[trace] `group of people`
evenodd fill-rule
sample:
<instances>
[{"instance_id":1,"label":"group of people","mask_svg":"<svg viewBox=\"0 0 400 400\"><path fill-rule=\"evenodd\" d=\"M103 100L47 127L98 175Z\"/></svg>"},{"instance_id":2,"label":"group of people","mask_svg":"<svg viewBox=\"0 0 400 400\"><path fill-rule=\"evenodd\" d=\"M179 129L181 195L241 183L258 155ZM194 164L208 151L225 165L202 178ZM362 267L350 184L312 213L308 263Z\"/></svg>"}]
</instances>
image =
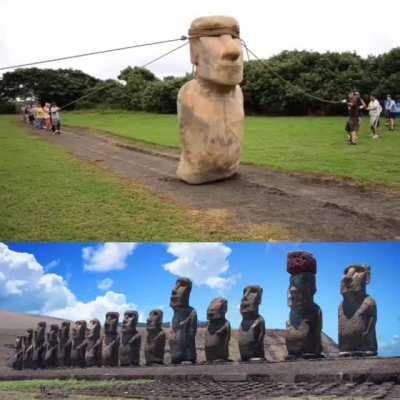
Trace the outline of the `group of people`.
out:
<instances>
[{"instance_id":1,"label":"group of people","mask_svg":"<svg viewBox=\"0 0 400 400\"><path fill-rule=\"evenodd\" d=\"M36 104L29 104L25 105L22 109L23 118L25 122L31 125L40 130L44 130L51 131L55 134L61 134L60 125L60 108L54 103L46 103L43 105L38 103Z\"/></svg>"},{"instance_id":2,"label":"group of people","mask_svg":"<svg viewBox=\"0 0 400 400\"><path fill-rule=\"evenodd\" d=\"M389 131L394 131L396 115L400 113L400 101L396 103L394 99L392 99L391 95L387 95L383 108L378 100L374 95L370 95L368 105L365 102L358 91L354 91L349 94L347 101L347 106L349 114L349 118L345 128L348 134L348 143L351 145L357 145L358 137L361 121L362 111L368 111L370 119L370 123L372 138L375 139L379 138L379 134L380 118L383 110L385 118L385 125L388 127Z\"/></svg>"}]
</instances>

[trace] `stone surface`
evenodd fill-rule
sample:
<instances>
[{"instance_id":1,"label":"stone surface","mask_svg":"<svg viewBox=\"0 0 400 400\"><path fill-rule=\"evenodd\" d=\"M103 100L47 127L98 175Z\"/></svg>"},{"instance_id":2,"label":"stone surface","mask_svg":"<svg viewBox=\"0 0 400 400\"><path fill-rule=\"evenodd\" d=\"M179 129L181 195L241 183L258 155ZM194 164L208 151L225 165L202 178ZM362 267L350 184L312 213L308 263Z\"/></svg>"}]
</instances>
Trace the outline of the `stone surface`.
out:
<instances>
[{"instance_id":1,"label":"stone surface","mask_svg":"<svg viewBox=\"0 0 400 400\"><path fill-rule=\"evenodd\" d=\"M102 359L101 358L102 355L101 350L102 339L101 338L101 324L98 319L94 319L89 322L87 329L84 348L85 348L85 366L88 367L101 366Z\"/></svg>"},{"instance_id":2,"label":"stone surface","mask_svg":"<svg viewBox=\"0 0 400 400\"><path fill-rule=\"evenodd\" d=\"M343 301L339 307L339 348L342 356L360 355L361 356L372 356L377 354L376 324L377 318L377 308L374 299L366 293L366 287L370 280L370 267L362 265L351 265L345 269L341 284L341 293L343 297Z\"/></svg>"},{"instance_id":3,"label":"stone surface","mask_svg":"<svg viewBox=\"0 0 400 400\"><path fill-rule=\"evenodd\" d=\"M119 313L115 312L107 312L106 314L104 326L104 331L102 343L102 364L105 366L118 366L119 362L118 363L119 342L118 329Z\"/></svg>"},{"instance_id":4,"label":"stone surface","mask_svg":"<svg viewBox=\"0 0 400 400\"><path fill-rule=\"evenodd\" d=\"M58 342L59 328L57 324L52 324L47 334L46 347L45 358L45 362L46 368L54 368L58 366Z\"/></svg>"},{"instance_id":5,"label":"stone surface","mask_svg":"<svg viewBox=\"0 0 400 400\"><path fill-rule=\"evenodd\" d=\"M265 324L264 318L259 313L259 306L262 300L262 294L263 290L260 286L252 285L244 288L240 306L240 312L242 316L242 319L239 330L239 349L242 362L265 358L264 346Z\"/></svg>"},{"instance_id":6,"label":"stone surface","mask_svg":"<svg viewBox=\"0 0 400 400\"><path fill-rule=\"evenodd\" d=\"M292 274L290 277L290 285L288 291L288 305L290 309L289 321L287 322L286 343L289 358L317 358L322 356L322 344L321 340L322 324L322 313L320 307L314 303L314 296L316 292L316 282L315 278L316 268L316 262L314 258L310 253L303 252L288 253L287 264L287 270Z\"/></svg>"},{"instance_id":7,"label":"stone surface","mask_svg":"<svg viewBox=\"0 0 400 400\"><path fill-rule=\"evenodd\" d=\"M179 278L176 282L176 286L172 291L170 301L170 305L174 312L171 327L171 331L169 343L171 358L171 362L175 364L183 362L190 362L195 363L197 358L195 340L197 329L197 313L189 304L189 299L192 287L192 283L190 279L186 278Z\"/></svg>"},{"instance_id":8,"label":"stone surface","mask_svg":"<svg viewBox=\"0 0 400 400\"><path fill-rule=\"evenodd\" d=\"M71 331L71 367L85 367L85 339L87 324L85 320L80 320L73 323Z\"/></svg>"},{"instance_id":9,"label":"stone surface","mask_svg":"<svg viewBox=\"0 0 400 400\"><path fill-rule=\"evenodd\" d=\"M32 364L33 368L45 368L45 340L46 322L40 321L38 324L36 329L33 334L33 349Z\"/></svg>"},{"instance_id":10,"label":"stone surface","mask_svg":"<svg viewBox=\"0 0 400 400\"><path fill-rule=\"evenodd\" d=\"M147 320L146 325L147 334L145 346L145 355L146 365L159 364L164 364L164 356L166 340L166 335L162 328L163 318L163 313L161 309L156 309L149 312L149 316Z\"/></svg>"},{"instance_id":11,"label":"stone surface","mask_svg":"<svg viewBox=\"0 0 400 400\"><path fill-rule=\"evenodd\" d=\"M58 352L59 362L59 366L67 367L71 366L71 351L72 343L70 337L70 321L62 321L59 332L59 338L58 343L59 347Z\"/></svg>"},{"instance_id":12,"label":"stone surface","mask_svg":"<svg viewBox=\"0 0 400 400\"><path fill-rule=\"evenodd\" d=\"M221 297L217 297L211 302L207 310L207 317L208 321L205 338L205 349L206 359L208 362L217 361L229 361L229 344L231 333L231 329L229 321L227 321L225 317L227 310L228 303L226 299Z\"/></svg>"},{"instance_id":13,"label":"stone surface","mask_svg":"<svg viewBox=\"0 0 400 400\"><path fill-rule=\"evenodd\" d=\"M17 370L22 370L23 368L24 354L23 339L21 336L17 336L15 342L15 350L14 354L9 362L9 366L14 369Z\"/></svg>"},{"instance_id":14,"label":"stone surface","mask_svg":"<svg viewBox=\"0 0 400 400\"><path fill-rule=\"evenodd\" d=\"M125 311L121 331L119 347L119 362L120 366L136 366L140 364L140 358L141 336L136 328L138 320L138 311Z\"/></svg>"},{"instance_id":15,"label":"stone surface","mask_svg":"<svg viewBox=\"0 0 400 400\"><path fill-rule=\"evenodd\" d=\"M25 334L23 337L24 355L23 364L24 368L28 368L28 369L33 367L33 329L27 329Z\"/></svg>"},{"instance_id":16,"label":"stone surface","mask_svg":"<svg viewBox=\"0 0 400 400\"><path fill-rule=\"evenodd\" d=\"M243 59L240 39L232 36L231 32L235 35L239 29L238 23L234 18L222 16L212 16L195 19L191 25L191 30L196 32L189 32L191 61L195 68L195 78L184 85L178 93L178 114L182 151L177 171L178 177L188 183L195 184L214 181L230 177L237 172L242 151L244 117L243 100L242 90L239 86L243 76ZM222 28L223 32L210 36Z\"/></svg>"}]
</instances>

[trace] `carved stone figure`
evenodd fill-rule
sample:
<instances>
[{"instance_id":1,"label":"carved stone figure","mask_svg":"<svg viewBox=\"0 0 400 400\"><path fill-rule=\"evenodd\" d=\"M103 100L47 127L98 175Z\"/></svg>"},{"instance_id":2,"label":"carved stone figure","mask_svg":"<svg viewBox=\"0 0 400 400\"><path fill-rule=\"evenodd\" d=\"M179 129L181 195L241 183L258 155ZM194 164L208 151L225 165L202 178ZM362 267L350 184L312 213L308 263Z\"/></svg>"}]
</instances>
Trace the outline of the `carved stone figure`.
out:
<instances>
[{"instance_id":1,"label":"carved stone figure","mask_svg":"<svg viewBox=\"0 0 400 400\"><path fill-rule=\"evenodd\" d=\"M211 302L207 310L207 316L208 322L205 337L205 349L206 359L208 362L219 361L229 361L229 344L231 332L230 322L225 318L227 310L227 300L224 298L218 297Z\"/></svg>"},{"instance_id":2,"label":"carved stone figure","mask_svg":"<svg viewBox=\"0 0 400 400\"><path fill-rule=\"evenodd\" d=\"M259 313L259 306L262 300L262 294L263 290L260 286L252 285L244 288L240 306L240 310L242 317L242 321L239 330L239 348L242 361L255 361L265 359L264 343L265 327L265 322L263 317Z\"/></svg>"},{"instance_id":3,"label":"carved stone figure","mask_svg":"<svg viewBox=\"0 0 400 400\"><path fill-rule=\"evenodd\" d=\"M85 320L80 320L73 323L71 331L71 367L85 367L85 347L86 343L85 342L86 329L87 325Z\"/></svg>"},{"instance_id":4,"label":"carved stone figure","mask_svg":"<svg viewBox=\"0 0 400 400\"><path fill-rule=\"evenodd\" d=\"M24 368L28 369L33 368L33 329L27 329L26 331L26 335L23 336L23 340L24 354L23 364Z\"/></svg>"},{"instance_id":5,"label":"carved stone figure","mask_svg":"<svg viewBox=\"0 0 400 400\"><path fill-rule=\"evenodd\" d=\"M370 280L370 267L363 265L351 265L345 269L341 284L341 293L343 297L343 301L340 305L339 310L339 348L341 356L375 356L377 353L377 342L375 329L377 318L377 308L374 299L366 293L366 287Z\"/></svg>"},{"instance_id":6,"label":"carved stone figure","mask_svg":"<svg viewBox=\"0 0 400 400\"><path fill-rule=\"evenodd\" d=\"M95 366L100 367L101 365L101 345L102 341L101 336L101 325L99 319L94 319L89 322L86 333L85 344L85 363L86 367L91 367Z\"/></svg>"},{"instance_id":7,"label":"carved stone figure","mask_svg":"<svg viewBox=\"0 0 400 400\"><path fill-rule=\"evenodd\" d=\"M58 355L59 360L58 362L59 366L67 367L71 367L71 351L72 343L70 337L70 321L63 321L59 330L59 335L58 346L59 344Z\"/></svg>"},{"instance_id":8,"label":"carved stone figure","mask_svg":"<svg viewBox=\"0 0 400 400\"><path fill-rule=\"evenodd\" d=\"M322 357L322 345L321 341L322 321L322 313L320 307L314 303L314 296L316 292L316 281L315 277L317 268L316 260L311 253L301 251L289 253L287 259L287 271L291 274L290 279L290 285L288 291L288 305L290 309L289 321L287 323L286 340L286 344L288 352L288 358L318 358Z\"/></svg>"},{"instance_id":9,"label":"carved stone figure","mask_svg":"<svg viewBox=\"0 0 400 400\"><path fill-rule=\"evenodd\" d=\"M149 316L146 324L147 334L145 348L145 355L146 365L157 364L164 364L164 355L165 349L166 337L165 333L162 328L163 318L163 314L162 310L157 309L150 311Z\"/></svg>"},{"instance_id":10,"label":"carved stone figure","mask_svg":"<svg viewBox=\"0 0 400 400\"><path fill-rule=\"evenodd\" d=\"M136 328L138 320L138 312L129 310L125 312L122 324L119 346L119 360L120 366L136 366L140 365L140 358L141 336Z\"/></svg>"},{"instance_id":11,"label":"carved stone figure","mask_svg":"<svg viewBox=\"0 0 400 400\"><path fill-rule=\"evenodd\" d=\"M119 312L106 312L106 317L104 325L104 333L102 343L102 362L103 366L107 366L112 367L119 365L118 358L118 351L119 343L118 330Z\"/></svg>"},{"instance_id":12,"label":"carved stone figure","mask_svg":"<svg viewBox=\"0 0 400 400\"><path fill-rule=\"evenodd\" d=\"M23 339L20 335L16 337L15 346L15 352L9 361L8 364L11 368L18 370L22 370L23 368L24 354L23 343Z\"/></svg>"},{"instance_id":13,"label":"carved stone figure","mask_svg":"<svg viewBox=\"0 0 400 400\"><path fill-rule=\"evenodd\" d=\"M54 368L58 366L58 341L59 329L58 325L52 324L47 334L46 348L45 359L45 364L47 368Z\"/></svg>"},{"instance_id":14,"label":"carved stone figure","mask_svg":"<svg viewBox=\"0 0 400 400\"><path fill-rule=\"evenodd\" d=\"M34 332L33 337L33 348L32 365L34 369L39 368L45 368L45 353L46 349L45 344L45 340L46 322L42 321L38 323L37 328Z\"/></svg>"},{"instance_id":15,"label":"carved stone figure","mask_svg":"<svg viewBox=\"0 0 400 400\"><path fill-rule=\"evenodd\" d=\"M169 344L171 356L171 363L176 364L183 362L188 362L195 363L197 358L196 353L195 338L197 330L197 313L189 304L189 299L192 287L192 283L190 279L186 278L178 278L175 287L172 291L170 301L170 305L174 311L171 329Z\"/></svg>"},{"instance_id":16,"label":"carved stone figure","mask_svg":"<svg viewBox=\"0 0 400 400\"><path fill-rule=\"evenodd\" d=\"M239 85L243 77L243 61L238 22L233 18L225 16L209 16L195 19L192 23L189 31L191 62L195 69L195 78L184 85L180 90L178 96L178 115L182 148L181 156L177 171L177 176L186 182L192 184L197 184L219 180L229 177L236 173L239 165L242 151L244 116L243 95Z\"/></svg>"}]
</instances>

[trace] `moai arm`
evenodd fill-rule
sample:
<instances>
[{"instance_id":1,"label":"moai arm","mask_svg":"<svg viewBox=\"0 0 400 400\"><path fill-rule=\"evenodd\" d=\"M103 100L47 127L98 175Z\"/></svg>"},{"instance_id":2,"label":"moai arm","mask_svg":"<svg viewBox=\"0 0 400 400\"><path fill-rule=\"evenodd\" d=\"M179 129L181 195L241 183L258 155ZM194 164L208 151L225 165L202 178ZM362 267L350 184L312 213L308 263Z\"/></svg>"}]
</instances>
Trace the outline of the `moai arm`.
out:
<instances>
[{"instance_id":1,"label":"moai arm","mask_svg":"<svg viewBox=\"0 0 400 400\"><path fill-rule=\"evenodd\" d=\"M361 311L362 314L365 318L367 320L366 329L363 333L364 336L368 336L375 327L377 320L377 309L375 301L370 297L364 302L363 308Z\"/></svg>"},{"instance_id":2,"label":"moai arm","mask_svg":"<svg viewBox=\"0 0 400 400\"><path fill-rule=\"evenodd\" d=\"M323 326L323 318L321 309L318 306L317 321L317 332L322 332Z\"/></svg>"},{"instance_id":3,"label":"moai arm","mask_svg":"<svg viewBox=\"0 0 400 400\"><path fill-rule=\"evenodd\" d=\"M135 343L141 340L141 336L139 332L138 332L134 335L133 335L129 341L130 345L131 344Z\"/></svg>"},{"instance_id":4,"label":"moai arm","mask_svg":"<svg viewBox=\"0 0 400 400\"><path fill-rule=\"evenodd\" d=\"M265 321L261 316L259 319L258 317L256 324L257 324L258 336L257 341L259 342L263 342L265 334Z\"/></svg>"}]
</instances>

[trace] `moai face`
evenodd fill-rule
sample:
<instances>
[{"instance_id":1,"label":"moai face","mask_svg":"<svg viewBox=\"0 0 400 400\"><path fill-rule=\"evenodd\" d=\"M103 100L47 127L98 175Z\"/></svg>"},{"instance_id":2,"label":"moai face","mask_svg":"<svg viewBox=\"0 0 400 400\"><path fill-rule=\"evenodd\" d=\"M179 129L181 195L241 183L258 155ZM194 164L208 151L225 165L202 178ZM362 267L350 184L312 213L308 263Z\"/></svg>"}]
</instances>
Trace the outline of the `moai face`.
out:
<instances>
[{"instance_id":1,"label":"moai face","mask_svg":"<svg viewBox=\"0 0 400 400\"><path fill-rule=\"evenodd\" d=\"M45 340L46 322L42 321L38 323L36 334L36 343L43 343Z\"/></svg>"},{"instance_id":2,"label":"moai face","mask_svg":"<svg viewBox=\"0 0 400 400\"><path fill-rule=\"evenodd\" d=\"M344 270L344 274L342 278L341 285L341 293L344 297L353 295L366 296L366 286L370 281L370 267L361 265L351 265Z\"/></svg>"},{"instance_id":3,"label":"moai face","mask_svg":"<svg viewBox=\"0 0 400 400\"><path fill-rule=\"evenodd\" d=\"M293 309L299 309L307 306L313 304L313 297L316 292L316 288L315 275L311 273L303 273L299 274L290 276L290 285L288 291L288 306Z\"/></svg>"},{"instance_id":4,"label":"moai face","mask_svg":"<svg viewBox=\"0 0 400 400\"><path fill-rule=\"evenodd\" d=\"M190 279L186 278L179 278L176 282L176 286L172 291L170 301L170 306L175 310L183 309L189 306L189 299L192 287L192 283Z\"/></svg>"},{"instance_id":5,"label":"moai face","mask_svg":"<svg viewBox=\"0 0 400 400\"><path fill-rule=\"evenodd\" d=\"M227 300L224 298L218 297L220 298L215 298L210 304L207 310L207 319L210 321L217 320L221 320L225 319L225 317L227 310Z\"/></svg>"},{"instance_id":6,"label":"moai face","mask_svg":"<svg viewBox=\"0 0 400 400\"><path fill-rule=\"evenodd\" d=\"M85 336L86 332L86 321L82 320L78 321L76 321L73 325L71 331L71 335L74 340L83 340Z\"/></svg>"},{"instance_id":7,"label":"moai face","mask_svg":"<svg viewBox=\"0 0 400 400\"><path fill-rule=\"evenodd\" d=\"M234 18L223 16L211 16L198 18L193 21L189 31L191 59L192 64L196 66L196 77L208 81L221 85L228 86L233 86L240 83L243 78L243 59L241 42L239 36L239 24Z\"/></svg>"},{"instance_id":8,"label":"moai face","mask_svg":"<svg viewBox=\"0 0 400 400\"><path fill-rule=\"evenodd\" d=\"M263 290L260 286L256 286L248 286L244 288L240 306L240 312L243 316L250 315L258 315L258 310L261 303Z\"/></svg>"},{"instance_id":9,"label":"moai face","mask_svg":"<svg viewBox=\"0 0 400 400\"><path fill-rule=\"evenodd\" d=\"M58 325L52 324L50 327L48 335L48 342L52 344L56 344L58 339L59 328Z\"/></svg>"},{"instance_id":10,"label":"moai face","mask_svg":"<svg viewBox=\"0 0 400 400\"><path fill-rule=\"evenodd\" d=\"M87 328L87 338L90 339L97 339L100 337L101 327L100 321L98 319L94 319L90 321Z\"/></svg>"},{"instance_id":11,"label":"moai face","mask_svg":"<svg viewBox=\"0 0 400 400\"><path fill-rule=\"evenodd\" d=\"M70 322L66 321L64 321L63 323L62 321L61 327L59 332L59 336L61 341L65 342L69 339L70 331Z\"/></svg>"},{"instance_id":12,"label":"moai face","mask_svg":"<svg viewBox=\"0 0 400 400\"><path fill-rule=\"evenodd\" d=\"M106 314L106 318L104 326L104 330L105 334L114 335L118 334L117 333L119 317L119 313L115 312L109 312Z\"/></svg>"},{"instance_id":13,"label":"moai face","mask_svg":"<svg viewBox=\"0 0 400 400\"><path fill-rule=\"evenodd\" d=\"M26 334L25 339L26 337L26 343L29 344L27 343L31 344L33 339L33 329L28 329L26 330Z\"/></svg>"},{"instance_id":14,"label":"moai face","mask_svg":"<svg viewBox=\"0 0 400 400\"><path fill-rule=\"evenodd\" d=\"M18 351L22 350L23 342L23 337L19 336L16 337L15 345L16 351Z\"/></svg>"},{"instance_id":15,"label":"moai face","mask_svg":"<svg viewBox=\"0 0 400 400\"><path fill-rule=\"evenodd\" d=\"M155 310L150 311L149 316L147 320L146 327L148 332L156 332L161 330L162 328L163 315L163 311L159 309L155 309Z\"/></svg>"},{"instance_id":16,"label":"moai face","mask_svg":"<svg viewBox=\"0 0 400 400\"><path fill-rule=\"evenodd\" d=\"M122 323L122 331L125 332L132 332L136 330L136 326L138 321L138 312L129 310L124 313L124 317Z\"/></svg>"}]
</instances>

